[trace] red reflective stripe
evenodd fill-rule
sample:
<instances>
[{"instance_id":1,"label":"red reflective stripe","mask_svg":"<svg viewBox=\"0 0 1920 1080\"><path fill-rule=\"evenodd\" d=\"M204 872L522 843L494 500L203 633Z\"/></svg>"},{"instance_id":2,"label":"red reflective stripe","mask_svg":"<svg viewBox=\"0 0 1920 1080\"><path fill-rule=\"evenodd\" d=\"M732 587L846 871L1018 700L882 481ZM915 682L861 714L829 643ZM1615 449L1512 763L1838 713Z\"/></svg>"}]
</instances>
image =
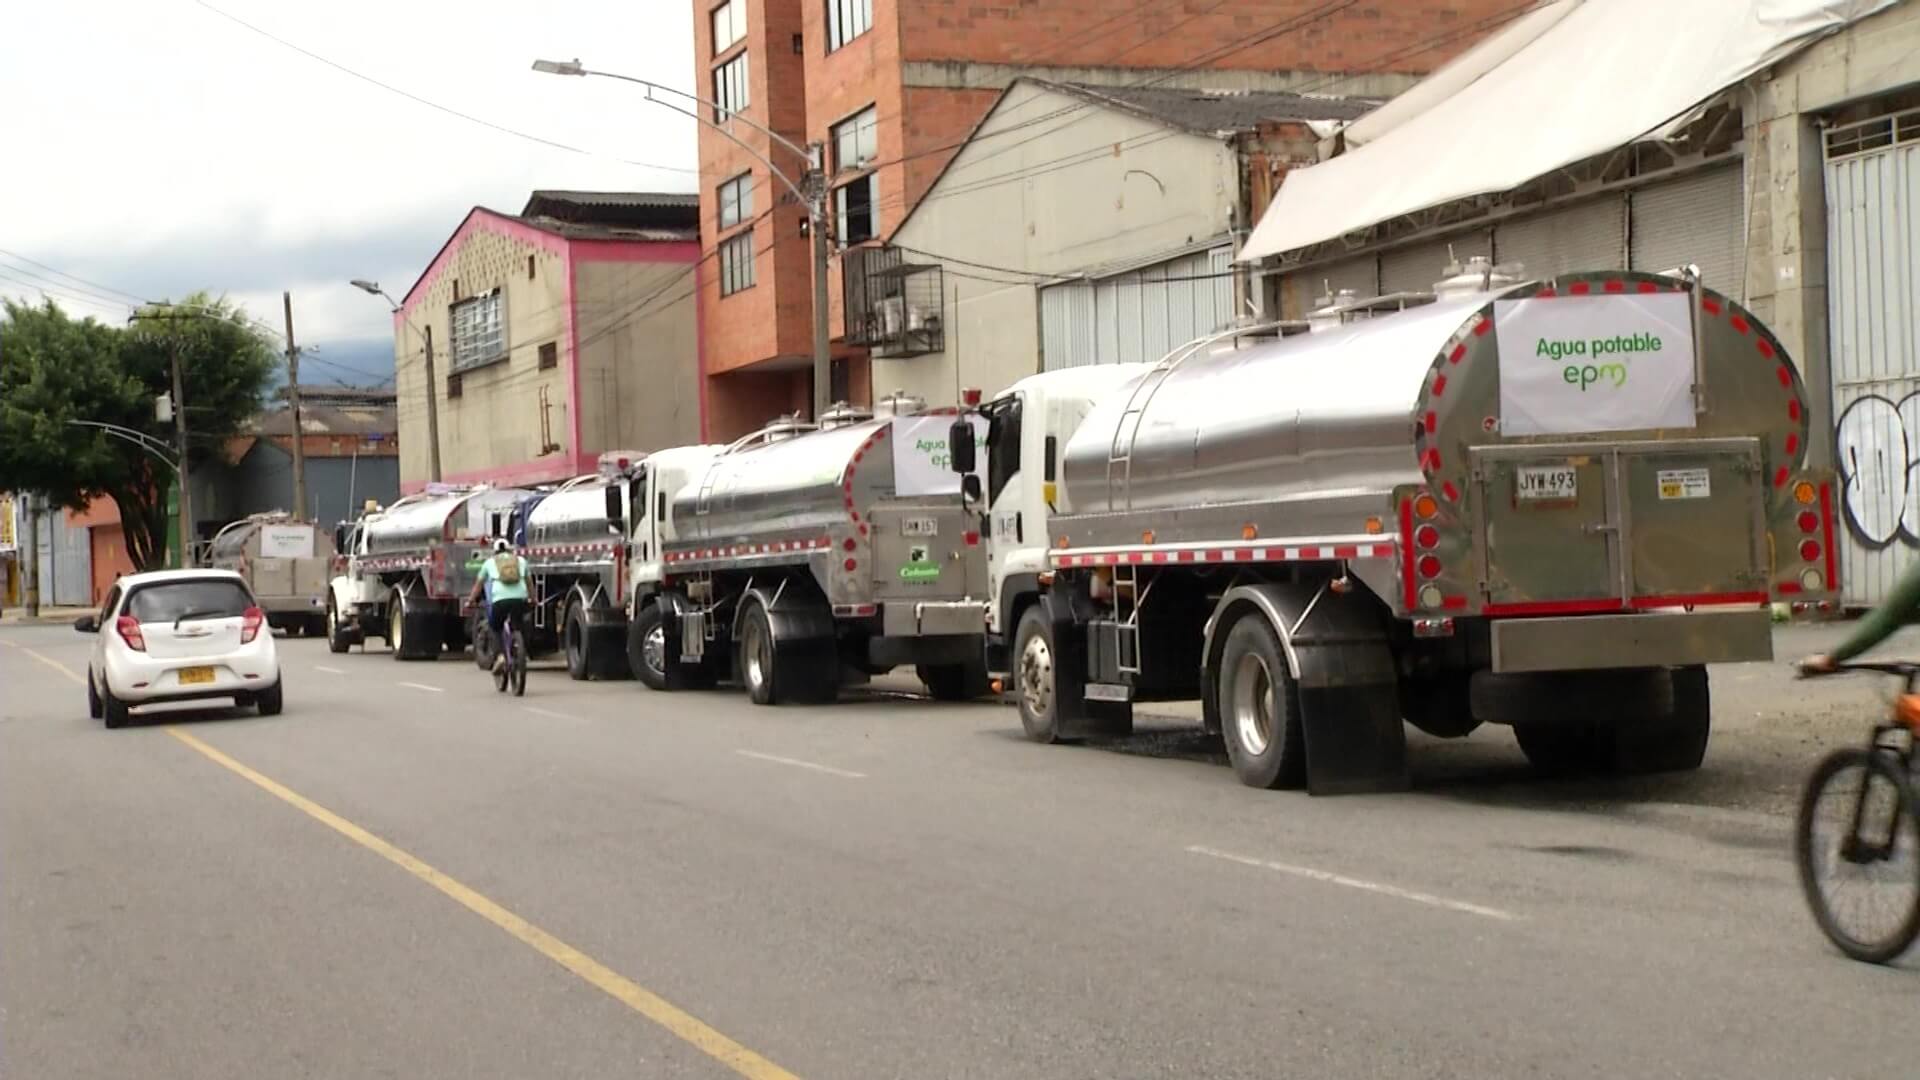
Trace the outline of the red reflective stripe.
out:
<instances>
[{"instance_id":1,"label":"red reflective stripe","mask_svg":"<svg viewBox=\"0 0 1920 1080\"><path fill-rule=\"evenodd\" d=\"M1335 546L1333 549L1333 557L1337 559L1350 559L1359 557L1358 549L1353 546Z\"/></svg>"},{"instance_id":2,"label":"red reflective stripe","mask_svg":"<svg viewBox=\"0 0 1920 1080\"><path fill-rule=\"evenodd\" d=\"M1754 592L1686 594L1661 596L1635 597L1631 605L1637 609L1690 605L1747 604L1760 604L1769 601L1768 593L1761 591Z\"/></svg>"},{"instance_id":3,"label":"red reflective stripe","mask_svg":"<svg viewBox=\"0 0 1920 1080\"><path fill-rule=\"evenodd\" d=\"M1833 529L1830 485L1824 482L1819 486L1822 504L1823 538L1826 555L1827 589L1832 592L1838 592L1839 588L1833 539Z\"/></svg>"},{"instance_id":4,"label":"red reflective stripe","mask_svg":"<svg viewBox=\"0 0 1920 1080\"><path fill-rule=\"evenodd\" d=\"M1400 505L1399 512L1402 549L1401 573L1404 584L1404 601L1407 611L1412 612L1416 606L1416 585L1413 572L1412 555L1413 514L1412 499L1404 499Z\"/></svg>"},{"instance_id":5,"label":"red reflective stripe","mask_svg":"<svg viewBox=\"0 0 1920 1080\"><path fill-rule=\"evenodd\" d=\"M1468 598L1463 596L1448 596L1443 598L1442 608L1446 610L1464 610L1469 606Z\"/></svg>"},{"instance_id":6,"label":"red reflective stripe","mask_svg":"<svg viewBox=\"0 0 1920 1080\"><path fill-rule=\"evenodd\" d=\"M1586 295L1590 293L1591 289L1591 283L1584 281L1576 281L1570 285L1569 292L1574 295Z\"/></svg>"},{"instance_id":7,"label":"red reflective stripe","mask_svg":"<svg viewBox=\"0 0 1920 1080\"><path fill-rule=\"evenodd\" d=\"M1467 347L1464 342L1456 345L1449 355L1449 362L1453 364L1458 364L1465 355L1467 351Z\"/></svg>"},{"instance_id":8,"label":"red reflective stripe","mask_svg":"<svg viewBox=\"0 0 1920 1080\"><path fill-rule=\"evenodd\" d=\"M1622 607L1617 599L1600 600L1571 600L1524 602L1500 604L1489 603L1482 609L1488 616L1510 615L1582 614L1618 611Z\"/></svg>"},{"instance_id":9,"label":"red reflective stripe","mask_svg":"<svg viewBox=\"0 0 1920 1080\"><path fill-rule=\"evenodd\" d=\"M1801 593L1802 587L1800 583L1796 581L1784 581L1778 583L1775 588L1777 592L1783 595L1792 595Z\"/></svg>"}]
</instances>

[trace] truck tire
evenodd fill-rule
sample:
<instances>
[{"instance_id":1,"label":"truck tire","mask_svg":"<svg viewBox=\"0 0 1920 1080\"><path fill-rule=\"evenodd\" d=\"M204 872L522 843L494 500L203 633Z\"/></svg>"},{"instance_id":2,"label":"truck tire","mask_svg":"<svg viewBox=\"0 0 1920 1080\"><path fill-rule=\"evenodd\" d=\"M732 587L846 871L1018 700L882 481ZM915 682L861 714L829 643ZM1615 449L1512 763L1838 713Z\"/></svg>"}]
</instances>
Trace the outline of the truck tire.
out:
<instances>
[{"instance_id":1,"label":"truck tire","mask_svg":"<svg viewBox=\"0 0 1920 1080\"><path fill-rule=\"evenodd\" d=\"M830 704L837 698L839 685L839 664L832 639L779 642L774 635L770 616L761 602L751 602L742 620L736 652L738 674L754 704Z\"/></svg>"},{"instance_id":2,"label":"truck tire","mask_svg":"<svg viewBox=\"0 0 1920 1080\"><path fill-rule=\"evenodd\" d=\"M663 612L660 604L654 603L641 608L628 627L628 662L634 676L652 690L663 691L669 689L666 666L666 645Z\"/></svg>"},{"instance_id":3,"label":"truck tire","mask_svg":"<svg viewBox=\"0 0 1920 1080\"><path fill-rule=\"evenodd\" d=\"M1266 789L1303 787L1306 780L1305 739L1297 686L1283 656L1279 639L1264 617L1250 612L1233 623L1222 650L1217 699L1227 753L1238 777L1245 785Z\"/></svg>"},{"instance_id":4,"label":"truck tire","mask_svg":"<svg viewBox=\"0 0 1920 1080\"><path fill-rule=\"evenodd\" d=\"M916 673L934 699L941 701L971 701L985 696L991 689L983 655L980 659L956 664L916 665Z\"/></svg>"},{"instance_id":5,"label":"truck tire","mask_svg":"<svg viewBox=\"0 0 1920 1080\"><path fill-rule=\"evenodd\" d=\"M1552 777L1577 775L1602 770L1608 763L1607 745L1602 732L1595 724L1581 720L1559 722L1515 724L1513 730L1518 745L1537 773Z\"/></svg>"},{"instance_id":6,"label":"truck tire","mask_svg":"<svg viewBox=\"0 0 1920 1080\"><path fill-rule=\"evenodd\" d=\"M1671 669L1673 707L1667 716L1623 717L1613 729L1613 767L1623 774L1641 774L1696 770L1702 765L1711 730L1711 706L1706 667L1702 665Z\"/></svg>"},{"instance_id":7,"label":"truck tire","mask_svg":"<svg viewBox=\"0 0 1920 1080\"><path fill-rule=\"evenodd\" d=\"M440 627L437 614L418 611L420 605L411 601L401 590L396 589L390 594L387 610L389 630L388 637L394 659L401 661L436 659L441 649Z\"/></svg>"},{"instance_id":8,"label":"truck tire","mask_svg":"<svg viewBox=\"0 0 1920 1080\"><path fill-rule=\"evenodd\" d=\"M305 617L304 636L316 637L325 635L328 628L327 617L323 614L316 615L310 614Z\"/></svg>"},{"instance_id":9,"label":"truck tire","mask_svg":"<svg viewBox=\"0 0 1920 1080\"><path fill-rule=\"evenodd\" d=\"M1469 672L1445 672L1437 675L1402 679L1398 687L1402 714L1406 722L1424 733L1439 738L1462 738L1481 725L1472 710Z\"/></svg>"},{"instance_id":10,"label":"truck tire","mask_svg":"<svg viewBox=\"0 0 1920 1080\"><path fill-rule=\"evenodd\" d=\"M334 654L346 654L352 646L360 641L360 636L355 634L340 617L335 604L330 598L325 617L329 651Z\"/></svg>"},{"instance_id":11,"label":"truck tire","mask_svg":"<svg viewBox=\"0 0 1920 1080\"><path fill-rule=\"evenodd\" d=\"M772 705L779 700L777 681L776 653L770 620L764 608L759 603L753 603L742 620L740 638L737 648L739 676L752 702L759 705Z\"/></svg>"},{"instance_id":12,"label":"truck tire","mask_svg":"<svg viewBox=\"0 0 1920 1080\"><path fill-rule=\"evenodd\" d=\"M1057 686L1054 668L1056 655L1051 624L1046 616L1044 605L1034 604L1024 611L1016 628L1012 658L1011 683L1025 735L1034 742L1050 744L1070 741L1059 734L1056 694Z\"/></svg>"},{"instance_id":13,"label":"truck tire","mask_svg":"<svg viewBox=\"0 0 1920 1080\"><path fill-rule=\"evenodd\" d=\"M1470 684L1471 711L1482 722L1520 726L1574 725L1604 728L1624 716L1664 716L1673 709L1673 683L1665 668L1516 673L1474 672Z\"/></svg>"},{"instance_id":14,"label":"truck tire","mask_svg":"<svg viewBox=\"0 0 1920 1080\"><path fill-rule=\"evenodd\" d=\"M569 677L576 681L585 681L590 676L590 640L583 606L577 598L568 602L562 625L562 643Z\"/></svg>"}]
</instances>

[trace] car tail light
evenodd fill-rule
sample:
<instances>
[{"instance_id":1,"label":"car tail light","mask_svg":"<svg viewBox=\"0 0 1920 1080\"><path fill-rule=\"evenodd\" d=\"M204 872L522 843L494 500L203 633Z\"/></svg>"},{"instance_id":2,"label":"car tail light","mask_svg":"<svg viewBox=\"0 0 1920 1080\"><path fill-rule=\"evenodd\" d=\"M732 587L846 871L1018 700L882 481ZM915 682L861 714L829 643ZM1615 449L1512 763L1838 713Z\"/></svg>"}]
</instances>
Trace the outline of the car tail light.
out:
<instances>
[{"instance_id":1,"label":"car tail light","mask_svg":"<svg viewBox=\"0 0 1920 1080\"><path fill-rule=\"evenodd\" d=\"M258 635L265 621L264 611L257 607L249 607L243 614L241 641L243 645L253 642Z\"/></svg>"},{"instance_id":2,"label":"car tail light","mask_svg":"<svg viewBox=\"0 0 1920 1080\"><path fill-rule=\"evenodd\" d=\"M140 624L134 617L127 615L120 615L116 621L115 627L118 634L129 648L134 651L146 652L146 645Z\"/></svg>"}]
</instances>

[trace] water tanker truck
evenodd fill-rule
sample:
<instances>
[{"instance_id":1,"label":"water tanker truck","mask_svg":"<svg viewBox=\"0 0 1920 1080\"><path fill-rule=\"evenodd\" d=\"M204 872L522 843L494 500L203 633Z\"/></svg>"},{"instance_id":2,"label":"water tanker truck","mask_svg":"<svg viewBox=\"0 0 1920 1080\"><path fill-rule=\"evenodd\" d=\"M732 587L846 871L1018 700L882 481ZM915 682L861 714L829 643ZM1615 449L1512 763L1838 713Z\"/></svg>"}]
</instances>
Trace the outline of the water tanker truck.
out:
<instances>
[{"instance_id":1,"label":"water tanker truck","mask_svg":"<svg viewBox=\"0 0 1920 1080\"><path fill-rule=\"evenodd\" d=\"M1510 725L1527 758L1544 770L1660 771L1698 767L1710 732L1707 664L1770 658L1770 602L1829 609L1836 594L1832 476L1808 465L1807 389L1777 339L1748 311L1689 276L1583 272L1520 284L1478 263L1391 315L1364 301L1317 312L1312 331L1254 341L1238 330L1178 350L1157 364L1047 372L1016 383L986 405L987 485L966 484L989 535L988 662L1013 691L1027 735L1043 743L1129 731L1135 702L1197 698L1243 783L1330 792L1405 786L1405 722L1439 737L1463 736L1481 722ZM957 468L974 457L955 426Z\"/></svg>"},{"instance_id":2,"label":"water tanker truck","mask_svg":"<svg viewBox=\"0 0 1920 1080\"><path fill-rule=\"evenodd\" d=\"M518 489L481 487L431 491L404 497L389 507L340 526L336 532L337 572L330 584L326 614L330 649L339 654L370 636L385 638L397 660L434 659L447 647L464 648L467 631L462 608L489 550L491 522L528 493Z\"/></svg>"},{"instance_id":3,"label":"water tanker truck","mask_svg":"<svg viewBox=\"0 0 1920 1080\"><path fill-rule=\"evenodd\" d=\"M975 698L988 690L982 645L985 551L973 521L956 500L959 483L944 455L954 413L920 414L918 401L898 396L881 403L877 415L837 406L815 426L787 419L748 436L714 456L672 496L659 580L650 591L636 590L636 643L644 653L648 637L658 632L659 670L643 676L665 688L706 685L734 673L756 703L830 701L841 687L910 664L935 698Z\"/></svg>"},{"instance_id":4,"label":"water tanker truck","mask_svg":"<svg viewBox=\"0 0 1920 1080\"><path fill-rule=\"evenodd\" d=\"M329 584L333 537L309 524L295 521L285 510L255 514L226 525L213 537L208 546L209 565L239 573L247 581L270 626L301 634L317 634L325 630L325 607Z\"/></svg>"}]
</instances>

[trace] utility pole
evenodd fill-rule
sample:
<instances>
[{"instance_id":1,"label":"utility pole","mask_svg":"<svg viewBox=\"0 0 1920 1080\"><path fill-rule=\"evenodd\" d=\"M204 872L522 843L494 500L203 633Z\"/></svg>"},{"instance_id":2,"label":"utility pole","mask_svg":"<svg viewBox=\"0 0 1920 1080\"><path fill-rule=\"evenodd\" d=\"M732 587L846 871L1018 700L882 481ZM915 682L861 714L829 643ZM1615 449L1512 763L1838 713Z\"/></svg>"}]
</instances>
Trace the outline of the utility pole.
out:
<instances>
[{"instance_id":1,"label":"utility pole","mask_svg":"<svg viewBox=\"0 0 1920 1080\"><path fill-rule=\"evenodd\" d=\"M827 203L829 192L824 167L826 150L821 142L808 143L808 168L805 183L810 196L809 219L812 243L813 275L814 354L813 363L813 418L817 422L825 415L831 404L831 369L828 290L829 252Z\"/></svg>"},{"instance_id":2,"label":"utility pole","mask_svg":"<svg viewBox=\"0 0 1920 1080\"><path fill-rule=\"evenodd\" d=\"M169 330L169 348L172 388L172 403L176 428L178 463L176 473L178 489L178 526L180 537L180 562L182 568L191 568L195 565L194 554L188 450L188 431L183 385L183 375L178 348L177 335Z\"/></svg>"},{"instance_id":3,"label":"utility pole","mask_svg":"<svg viewBox=\"0 0 1920 1080\"><path fill-rule=\"evenodd\" d=\"M22 563L27 572L23 576L24 581L26 610L29 617L38 617L40 610L41 591L39 514L32 493L24 493L20 501L26 518L27 542Z\"/></svg>"},{"instance_id":4,"label":"utility pole","mask_svg":"<svg viewBox=\"0 0 1920 1080\"><path fill-rule=\"evenodd\" d=\"M433 348L432 327L430 323L424 329L424 345L427 417L429 449L429 477L432 482L442 481L441 461L437 417L437 390Z\"/></svg>"},{"instance_id":5,"label":"utility pole","mask_svg":"<svg viewBox=\"0 0 1920 1080\"><path fill-rule=\"evenodd\" d=\"M288 372L289 407L292 425L293 510L292 517L295 522L306 520L307 496L304 447L304 432L302 420L298 364L299 352L295 342L290 292L283 291Z\"/></svg>"}]
</instances>

